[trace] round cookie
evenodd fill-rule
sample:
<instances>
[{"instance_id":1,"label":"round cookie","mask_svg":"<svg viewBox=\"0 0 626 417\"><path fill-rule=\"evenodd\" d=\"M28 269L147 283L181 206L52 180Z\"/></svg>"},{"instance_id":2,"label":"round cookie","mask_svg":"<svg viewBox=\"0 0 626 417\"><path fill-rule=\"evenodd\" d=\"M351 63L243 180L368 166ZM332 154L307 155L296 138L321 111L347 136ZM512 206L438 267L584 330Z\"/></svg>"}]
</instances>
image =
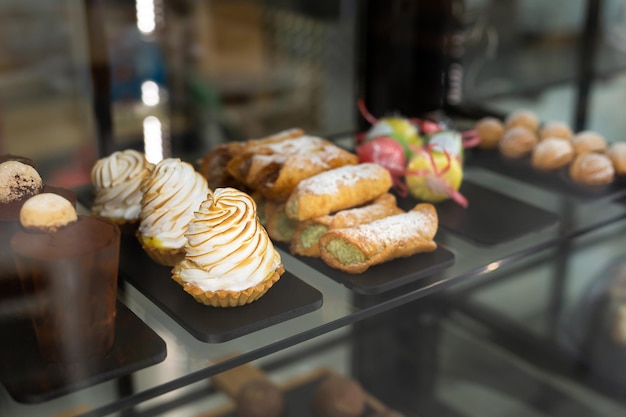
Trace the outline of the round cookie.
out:
<instances>
[{"instance_id":1,"label":"round cookie","mask_svg":"<svg viewBox=\"0 0 626 417\"><path fill-rule=\"evenodd\" d=\"M498 147L502 155L511 158L520 158L530 154L532 150L538 142L538 138L536 134L523 126L517 126L506 131L503 136L498 145Z\"/></svg>"},{"instance_id":2,"label":"round cookie","mask_svg":"<svg viewBox=\"0 0 626 417\"><path fill-rule=\"evenodd\" d=\"M578 133L572 138L572 142L575 150L577 154L580 154L592 152L598 152L602 153L606 151L608 147L607 140L603 136L598 133L591 131L583 131Z\"/></svg>"},{"instance_id":3,"label":"round cookie","mask_svg":"<svg viewBox=\"0 0 626 417\"><path fill-rule=\"evenodd\" d=\"M528 129L532 132L537 132L539 127L539 120L535 113L530 110L526 109L519 109L511 113L506 117L504 125L506 130L511 129L518 126L522 126Z\"/></svg>"},{"instance_id":4,"label":"round cookie","mask_svg":"<svg viewBox=\"0 0 626 417\"><path fill-rule=\"evenodd\" d=\"M237 393L235 397L235 414L239 417L279 417L283 415L285 410L285 403L282 391L274 384L270 381L262 379L255 379L244 384Z\"/></svg>"},{"instance_id":5,"label":"round cookie","mask_svg":"<svg viewBox=\"0 0 626 417\"><path fill-rule=\"evenodd\" d=\"M587 185L605 185L610 183L614 180L615 172L613 165L608 156L598 153L585 153L576 157L570 166L569 173L572 180L579 183Z\"/></svg>"},{"instance_id":6,"label":"round cookie","mask_svg":"<svg viewBox=\"0 0 626 417\"><path fill-rule=\"evenodd\" d=\"M43 193L32 197L25 202L22 207L20 213L20 221L23 227L27 230L49 232L53 232L62 227L74 222L78 219L76 210L72 204L65 198L56 194L50 193Z\"/></svg>"},{"instance_id":7,"label":"round cookie","mask_svg":"<svg viewBox=\"0 0 626 417\"><path fill-rule=\"evenodd\" d=\"M480 138L479 148L484 149L492 149L496 148L498 143L504 134L504 126L502 122L496 118L492 117L484 117L477 122L475 126L476 133Z\"/></svg>"},{"instance_id":8,"label":"round cookie","mask_svg":"<svg viewBox=\"0 0 626 417\"><path fill-rule=\"evenodd\" d=\"M315 390L312 404L316 415L320 417L358 417L364 414L365 408L365 392L359 383L354 379L338 375L331 375L323 380Z\"/></svg>"},{"instance_id":9,"label":"round cookie","mask_svg":"<svg viewBox=\"0 0 626 417\"><path fill-rule=\"evenodd\" d=\"M546 123L540 130L539 135L540 141L549 138L560 138L564 139L571 140L573 136L573 132L567 123L558 121L552 121Z\"/></svg>"},{"instance_id":10,"label":"round cookie","mask_svg":"<svg viewBox=\"0 0 626 417\"><path fill-rule=\"evenodd\" d=\"M31 166L15 160L11 160L0 163L0 203L8 203L20 200L40 193L43 188L43 182L38 172Z\"/></svg>"},{"instance_id":11,"label":"round cookie","mask_svg":"<svg viewBox=\"0 0 626 417\"><path fill-rule=\"evenodd\" d=\"M531 158L531 162L534 167L541 170L554 170L563 167L572 161L575 156L574 149L570 141L559 138L546 138L535 146L532 151Z\"/></svg>"}]
</instances>

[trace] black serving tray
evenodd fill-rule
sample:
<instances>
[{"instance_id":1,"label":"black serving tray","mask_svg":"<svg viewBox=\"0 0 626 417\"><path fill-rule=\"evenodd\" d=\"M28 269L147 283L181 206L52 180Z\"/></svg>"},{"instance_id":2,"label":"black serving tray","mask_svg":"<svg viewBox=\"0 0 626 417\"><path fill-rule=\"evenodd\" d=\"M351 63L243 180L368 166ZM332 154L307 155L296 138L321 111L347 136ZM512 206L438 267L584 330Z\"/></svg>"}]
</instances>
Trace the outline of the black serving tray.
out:
<instances>
[{"instance_id":1,"label":"black serving tray","mask_svg":"<svg viewBox=\"0 0 626 417\"><path fill-rule=\"evenodd\" d=\"M395 259L388 262L370 267L365 272L357 274L351 274L329 267L321 258L292 255L296 258L337 282L345 286L356 293L366 295L380 294L414 282L438 272L453 265L455 258L454 253L440 245L435 251L417 254L410 257ZM290 253L289 244L283 243L274 244L284 251Z\"/></svg>"},{"instance_id":2,"label":"black serving tray","mask_svg":"<svg viewBox=\"0 0 626 417\"><path fill-rule=\"evenodd\" d=\"M622 180L618 179L607 185L591 186L577 183L570 179L567 168L551 171L544 171L534 168L531 163L530 157L524 157L516 159L506 158L496 150L489 150L473 149L468 152L465 161L466 166L475 166L483 168L558 194L576 199L581 202L591 202L596 200L617 198L626 194L626 187Z\"/></svg>"},{"instance_id":3,"label":"black serving tray","mask_svg":"<svg viewBox=\"0 0 626 417\"><path fill-rule=\"evenodd\" d=\"M197 339L204 342L215 343L227 341L316 310L322 306L323 298L321 293L289 272L285 272L282 276L262 298L250 304L232 308L215 308L199 303L171 278L171 267L163 266L152 261L141 247L135 236L123 235L121 241L120 268L122 278L140 291Z\"/></svg>"},{"instance_id":4,"label":"black serving tray","mask_svg":"<svg viewBox=\"0 0 626 417\"><path fill-rule=\"evenodd\" d=\"M12 397L18 402L31 404L44 402L105 381L123 376L163 361L166 356L166 346L164 341L123 304L118 301L114 344L110 353L104 358L76 364L64 365L48 362L41 357L38 350L30 320L26 319L17 319L0 321L0 332L4 335L0 344L0 380Z\"/></svg>"},{"instance_id":5,"label":"black serving tray","mask_svg":"<svg viewBox=\"0 0 626 417\"><path fill-rule=\"evenodd\" d=\"M560 218L555 214L471 182L464 179L459 191L468 199L468 207L464 208L452 200L447 200L435 205L437 210L440 226L459 235L475 244L486 246L492 246L512 241L533 233L541 231L558 224ZM410 197L402 198L398 197L398 205L405 210L411 210L419 201Z\"/></svg>"}]
</instances>

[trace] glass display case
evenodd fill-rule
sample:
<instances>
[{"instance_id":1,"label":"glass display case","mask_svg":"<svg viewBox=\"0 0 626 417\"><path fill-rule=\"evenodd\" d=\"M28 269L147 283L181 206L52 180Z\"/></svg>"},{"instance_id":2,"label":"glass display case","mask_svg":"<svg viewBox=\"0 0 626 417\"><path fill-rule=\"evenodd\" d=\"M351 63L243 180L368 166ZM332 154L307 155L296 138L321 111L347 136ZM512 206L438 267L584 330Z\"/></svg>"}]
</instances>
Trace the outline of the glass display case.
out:
<instances>
[{"instance_id":1,"label":"glass display case","mask_svg":"<svg viewBox=\"0 0 626 417\"><path fill-rule=\"evenodd\" d=\"M45 361L37 352L29 320L23 316L29 297L9 296L6 282L0 304L0 416L234 416L237 390L246 378L268 379L280 387L287 404L284 416L312 416L315 393L326 376L337 374L357 380L366 393L362 416L374 416L390 408L408 416L619 416L626 409L621 368L626 356L623 238L626 228L626 187L621 176L605 186L583 186L572 181L566 169L539 173L526 158L511 162L493 150L464 149L462 193L468 200L466 208L449 199L435 204L439 222L435 251L386 262L357 275L334 270L317 258L294 255L285 242L274 242L287 272L260 300L242 307L221 309L198 304L171 279L171 268L152 262L132 234L121 237L115 344L105 359L62 365ZM33 158L46 184L75 191L79 213L89 214L92 199L91 170L96 160L122 149L140 149L152 163L171 156L197 165L204 155L222 144L256 139L296 126L352 152L370 122L358 104L361 99L374 118L395 114L440 122L459 132L471 132L481 117L504 118L516 109L531 109L544 122L561 120L577 131L591 130L602 134L611 143L623 141L626 121L621 115L626 81L626 3L622 0L551 1L517 0L413 1L186 0L88 1L60 0L43 5L33 1L7 1L0 3L0 153ZM407 211L419 201L398 193L398 205Z\"/></svg>"}]
</instances>

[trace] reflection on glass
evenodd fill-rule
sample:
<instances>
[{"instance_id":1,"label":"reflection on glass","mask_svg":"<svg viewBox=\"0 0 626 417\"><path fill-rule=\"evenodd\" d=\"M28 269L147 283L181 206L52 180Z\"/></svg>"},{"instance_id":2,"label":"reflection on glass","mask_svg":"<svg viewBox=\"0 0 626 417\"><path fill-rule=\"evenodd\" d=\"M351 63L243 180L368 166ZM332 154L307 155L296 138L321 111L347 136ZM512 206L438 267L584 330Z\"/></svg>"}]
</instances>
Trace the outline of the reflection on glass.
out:
<instances>
[{"instance_id":1,"label":"reflection on glass","mask_svg":"<svg viewBox=\"0 0 626 417\"><path fill-rule=\"evenodd\" d=\"M156 17L154 0L136 0L136 7L137 27L142 33L147 34L151 33L155 30L156 24Z\"/></svg>"},{"instance_id":2,"label":"reflection on glass","mask_svg":"<svg viewBox=\"0 0 626 417\"><path fill-rule=\"evenodd\" d=\"M142 101L145 105L150 106L155 106L160 103L160 99L159 86L153 81L148 81L142 82L141 89Z\"/></svg>"},{"instance_id":3,"label":"reflection on glass","mask_svg":"<svg viewBox=\"0 0 626 417\"><path fill-rule=\"evenodd\" d=\"M144 148L144 152L148 161L152 163L157 163L163 159L163 144L162 125L160 119L154 116L149 116L144 119L143 124Z\"/></svg>"}]
</instances>

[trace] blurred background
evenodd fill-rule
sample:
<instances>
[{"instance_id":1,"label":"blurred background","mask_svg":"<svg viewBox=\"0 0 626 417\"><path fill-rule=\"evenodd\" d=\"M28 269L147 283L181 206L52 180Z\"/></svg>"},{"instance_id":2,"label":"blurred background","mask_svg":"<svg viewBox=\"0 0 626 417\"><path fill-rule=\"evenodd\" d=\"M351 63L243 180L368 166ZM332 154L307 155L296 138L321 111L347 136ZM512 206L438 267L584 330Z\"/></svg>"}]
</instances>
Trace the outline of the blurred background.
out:
<instances>
[{"instance_id":1,"label":"blurred background","mask_svg":"<svg viewBox=\"0 0 626 417\"><path fill-rule=\"evenodd\" d=\"M100 155L126 147L143 147L154 160L169 155L199 155L221 141L249 139L294 126L328 137L361 129L356 103L361 96L376 116L395 111L411 117L430 110L470 109L501 114L522 106L535 110L544 120L557 119L601 131L611 140L621 139L625 121L615 113L626 103L626 2L622 0L587 1L579 0L446 0L430 6L428 1L288 0L50 0L1 0L0 5L0 152L27 156L37 161L47 183L70 186L86 183L92 162ZM395 17L392 27L384 25Z\"/></svg>"}]
</instances>

